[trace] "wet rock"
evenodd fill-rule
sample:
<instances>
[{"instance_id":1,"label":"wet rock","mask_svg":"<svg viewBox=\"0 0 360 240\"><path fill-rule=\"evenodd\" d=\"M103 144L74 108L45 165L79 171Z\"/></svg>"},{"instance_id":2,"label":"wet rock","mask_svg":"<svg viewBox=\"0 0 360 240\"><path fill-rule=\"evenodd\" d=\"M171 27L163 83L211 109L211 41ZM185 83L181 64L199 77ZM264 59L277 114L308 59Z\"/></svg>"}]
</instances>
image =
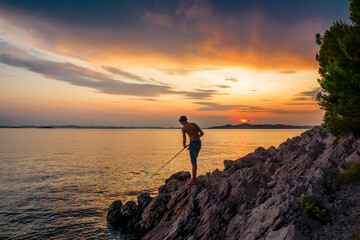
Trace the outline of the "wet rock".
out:
<instances>
[{"instance_id":1,"label":"wet rock","mask_svg":"<svg viewBox=\"0 0 360 240\"><path fill-rule=\"evenodd\" d=\"M113 226L116 227L119 225L120 221L119 216L120 218L120 208L122 207L122 203L121 200L116 200L118 201L115 201L110 205L107 216L107 222Z\"/></svg>"},{"instance_id":2,"label":"wet rock","mask_svg":"<svg viewBox=\"0 0 360 240\"><path fill-rule=\"evenodd\" d=\"M139 217L139 213L137 205L134 201L129 201L124 205L122 205L121 201L118 200L111 204L109 210L107 217L108 223L112 225L113 227L122 226L128 227L127 225L129 221Z\"/></svg>"}]
</instances>

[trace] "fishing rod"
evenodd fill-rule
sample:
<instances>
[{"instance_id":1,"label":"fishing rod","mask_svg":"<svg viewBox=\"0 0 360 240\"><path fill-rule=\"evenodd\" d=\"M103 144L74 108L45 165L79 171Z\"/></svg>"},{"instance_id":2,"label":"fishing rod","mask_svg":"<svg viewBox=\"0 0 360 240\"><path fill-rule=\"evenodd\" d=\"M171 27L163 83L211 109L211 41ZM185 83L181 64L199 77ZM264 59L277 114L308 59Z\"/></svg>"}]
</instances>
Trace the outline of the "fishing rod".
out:
<instances>
[{"instance_id":1,"label":"fishing rod","mask_svg":"<svg viewBox=\"0 0 360 240\"><path fill-rule=\"evenodd\" d=\"M166 163L157 171L151 176L153 177L155 175L164 167L171 161L176 157L184 150L189 146L187 145L179 152Z\"/></svg>"}]
</instances>

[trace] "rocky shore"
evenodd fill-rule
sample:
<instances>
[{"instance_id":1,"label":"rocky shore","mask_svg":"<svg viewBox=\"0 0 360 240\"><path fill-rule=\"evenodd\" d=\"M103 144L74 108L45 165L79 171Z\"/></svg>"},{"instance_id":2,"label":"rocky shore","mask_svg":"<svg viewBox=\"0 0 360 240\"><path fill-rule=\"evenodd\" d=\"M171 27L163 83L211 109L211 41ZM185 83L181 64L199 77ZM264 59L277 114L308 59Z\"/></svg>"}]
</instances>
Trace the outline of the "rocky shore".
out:
<instances>
[{"instance_id":1,"label":"rocky shore","mask_svg":"<svg viewBox=\"0 0 360 240\"><path fill-rule=\"evenodd\" d=\"M356 230L360 221L360 200L354 201L358 196L359 184L339 185L335 178L336 174L348 168L351 162L360 163L360 140L351 134L337 140L320 127L316 127L281 144L278 148L272 147L265 149L260 147L250 154L235 161L225 160L223 172L217 169L212 172L198 177L197 185L186 186L186 182L191 175L187 172L180 172L173 175L160 187L158 196L153 198L148 194L141 194L136 202L130 201L124 204L119 200L114 202L109 208L107 220L113 227L121 227L125 230L134 233L138 238L147 239L278 239L349 239ZM317 200L321 211L317 217L311 216L304 213L304 203L301 199L302 196L314 196Z\"/></svg>"}]
</instances>

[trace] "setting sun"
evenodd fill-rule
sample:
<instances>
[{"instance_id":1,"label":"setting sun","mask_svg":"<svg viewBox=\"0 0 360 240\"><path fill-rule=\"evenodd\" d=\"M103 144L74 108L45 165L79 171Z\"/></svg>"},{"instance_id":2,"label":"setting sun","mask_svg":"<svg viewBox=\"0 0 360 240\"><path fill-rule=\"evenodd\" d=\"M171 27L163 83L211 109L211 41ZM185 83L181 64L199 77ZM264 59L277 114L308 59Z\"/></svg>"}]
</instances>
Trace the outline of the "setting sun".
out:
<instances>
[{"instance_id":1,"label":"setting sun","mask_svg":"<svg viewBox=\"0 0 360 240\"><path fill-rule=\"evenodd\" d=\"M244 123L249 122L250 122L250 119L246 119L238 118L240 119L236 119L236 121Z\"/></svg>"}]
</instances>

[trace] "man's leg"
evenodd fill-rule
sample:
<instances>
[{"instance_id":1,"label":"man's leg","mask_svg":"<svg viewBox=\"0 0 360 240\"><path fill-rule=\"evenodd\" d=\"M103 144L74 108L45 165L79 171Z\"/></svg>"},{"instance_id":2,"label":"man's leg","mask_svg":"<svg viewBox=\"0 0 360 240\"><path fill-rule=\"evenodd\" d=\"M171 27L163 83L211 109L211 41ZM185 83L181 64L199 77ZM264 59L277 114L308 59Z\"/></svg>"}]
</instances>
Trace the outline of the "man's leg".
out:
<instances>
[{"instance_id":1,"label":"man's leg","mask_svg":"<svg viewBox=\"0 0 360 240\"><path fill-rule=\"evenodd\" d=\"M197 179L196 175L197 169L197 163L193 164L192 165L192 180L195 182Z\"/></svg>"}]
</instances>

